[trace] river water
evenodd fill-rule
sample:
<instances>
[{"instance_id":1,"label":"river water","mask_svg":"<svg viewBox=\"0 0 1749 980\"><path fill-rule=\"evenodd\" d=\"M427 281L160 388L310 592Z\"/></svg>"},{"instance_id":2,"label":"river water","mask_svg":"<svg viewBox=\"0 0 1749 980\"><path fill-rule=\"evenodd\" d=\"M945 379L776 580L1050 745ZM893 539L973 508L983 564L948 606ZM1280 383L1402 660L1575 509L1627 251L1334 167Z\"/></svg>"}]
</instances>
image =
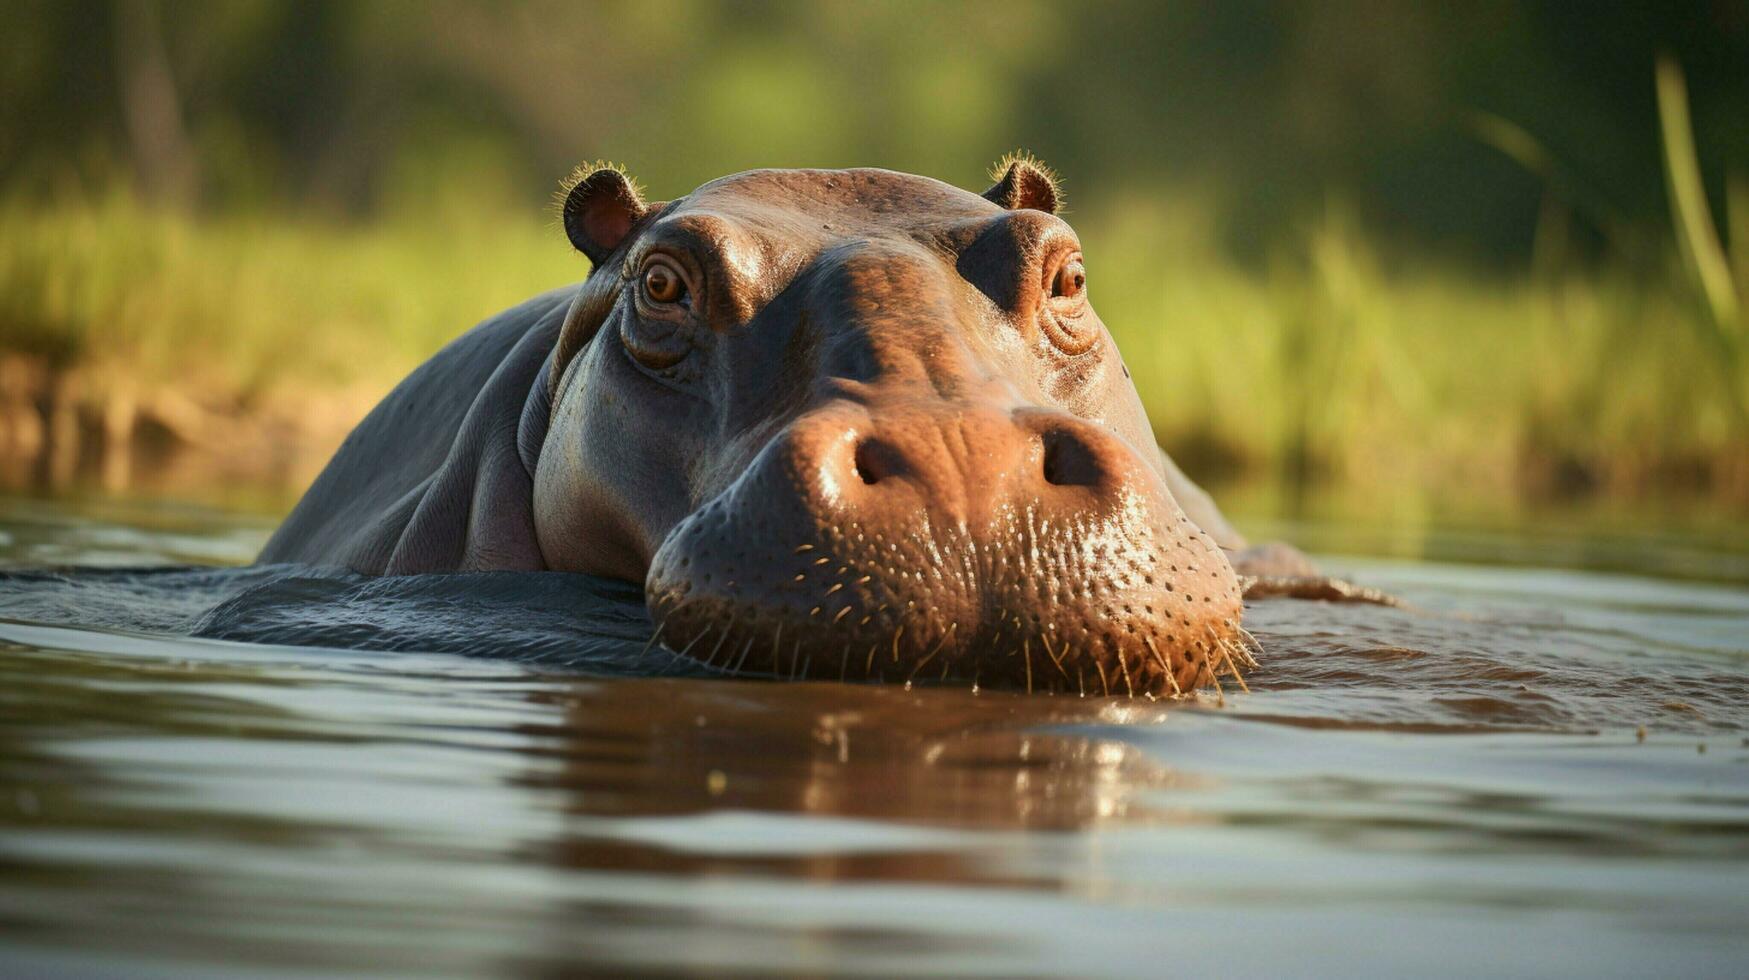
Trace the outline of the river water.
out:
<instances>
[{"instance_id":1,"label":"river water","mask_svg":"<svg viewBox=\"0 0 1749 980\"><path fill-rule=\"evenodd\" d=\"M1749 569L1742 534L1578 536L1525 528L1427 537L1416 560L1345 555L1402 551L1334 526L1279 522L1267 529L1313 546L1332 570L1407 599L1408 608L1262 599L1245 613L1264 650L1249 689L1180 702L727 680L637 654L645 630L632 589L570 576L464 576L383 582L290 569L192 570L248 562L272 521L185 506L1 500L0 675L0 976L615 975L644 972L1054 975L1749 975ZM62 563L106 567L64 576L17 572Z\"/></svg>"}]
</instances>

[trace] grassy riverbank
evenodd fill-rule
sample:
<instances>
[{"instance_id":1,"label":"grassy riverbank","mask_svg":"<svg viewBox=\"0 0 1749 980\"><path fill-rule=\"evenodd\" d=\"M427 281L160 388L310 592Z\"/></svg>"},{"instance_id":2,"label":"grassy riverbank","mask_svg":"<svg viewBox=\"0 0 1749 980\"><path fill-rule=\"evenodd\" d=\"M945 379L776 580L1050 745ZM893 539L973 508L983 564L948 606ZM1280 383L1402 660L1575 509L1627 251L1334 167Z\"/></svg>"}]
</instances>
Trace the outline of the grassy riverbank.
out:
<instances>
[{"instance_id":1,"label":"grassy riverbank","mask_svg":"<svg viewBox=\"0 0 1749 980\"><path fill-rule=\"evenodd\" d=\"M1187 202L1128 200L1071 214L1087 245L1094 298L1119 340L1162 440L1196 472L1384 492L1418 486L1494 496L1687 491L1727 502L1749 503L1749 438L1695 300L1674 261L1666 274L1575 268L1506 275L1385 254L1335 209L1255 267L1226 258ZM409 369L473 321L541 290L581 277L585 267L542 213L464 205L347 224L292 213L193 217L113 197L0 204L0 425L15 484L66 434L84 430L87 443L154 441L236 461L284 444L319 462L359 413Z\"/></svg>"},{"instance_id":2,"label":"grassy riverbank","mask_svg":"<svg viewBox=\"0 0 1749 980\"><path fill-rule=\"evenodd\" d=\"M448 339L480 318L554 285L581 278L587 267L537 213L516 221L478 208L449 208L370 222L344 223L295 214L236 214L205 218L144 206L117 193L97 200L71 198L47 205L10 200L0 205L0 483L66 485L94 470L112 490L139 479L142 447L154 462L194 467L184 484L209 477L301 484L378 397Z\"/></svg>"}]
</instances>

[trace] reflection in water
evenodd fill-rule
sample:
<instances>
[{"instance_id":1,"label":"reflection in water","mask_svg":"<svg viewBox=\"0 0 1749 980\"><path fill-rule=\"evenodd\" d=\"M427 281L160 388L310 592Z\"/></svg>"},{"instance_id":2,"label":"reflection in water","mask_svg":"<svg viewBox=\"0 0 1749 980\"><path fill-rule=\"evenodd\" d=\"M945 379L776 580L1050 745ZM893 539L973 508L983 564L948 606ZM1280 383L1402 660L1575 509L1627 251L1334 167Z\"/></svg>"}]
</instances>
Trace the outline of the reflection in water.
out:
<instances>
[{"instance_id":1,"label":"reflection in water","mask_svg":"<svg viewBox=\"0 0 1749 980\"><path fill-rule=\"evenodd\" d=\"M580 817L553 857L570 868L695 874L750 873L823 880L983 881L989 874L963 860L956 840L936 837L874 853L742 854L731 839L705 853L667 848L664 819L731 810L992 831L1089 831L1109 823L1166 823L1173 814L1148 800L1153 791L1190 788L1208 780L1180 774L1120 740L1050 729L1058 725L1165 723L1167 708L1148 704L816 684L774 685L623 682L608 684L577 682L536 697L563 709L564 724L527 733L548 738L558 767L539 774L530 785L564 792L567 812Z\"/></svg>"}]
</instances>

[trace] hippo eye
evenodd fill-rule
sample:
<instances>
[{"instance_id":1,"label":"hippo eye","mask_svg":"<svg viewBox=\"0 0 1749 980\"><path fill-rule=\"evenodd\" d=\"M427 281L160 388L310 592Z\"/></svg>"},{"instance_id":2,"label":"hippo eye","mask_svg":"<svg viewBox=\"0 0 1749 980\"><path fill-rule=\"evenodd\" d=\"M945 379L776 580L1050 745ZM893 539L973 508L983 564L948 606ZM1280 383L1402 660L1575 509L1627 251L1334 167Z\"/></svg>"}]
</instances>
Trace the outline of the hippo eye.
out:
<instances>
[{"instance_id":1,"label":"hippo eye","mask_svg":"<svg viewBox=\"0 0 1749 980\"><path fill-rule=\"evenodd\" d=\"M1070 356L1080 355L1093 347L1101 332L1096 319L1086 316L1089 310L1086 292L1086 272L1081 253L1075 252L1062 257L1054 267L1047 265L1045 284L1049 296L1039 307L1040 322L1045 334L1059 351Z\"/></svg>"},{"instance_id":2,"label":"hippo eye","mask_svg":"<svg viewBox=\"0 0 1749 980\"><path fill-rule=\"evenodd\" d=\"M644 294L650 302L664 305L677 303L685 298L686 290L684 282L678 270L666 262L658 260L649 264L644 271L642 282Z\"/></svg>"},{"instance_id":3,"label":"hippo eye","mask_svg":"<svg viewBox=\"0 0 1749 980\"><path fill-rule=\"evenodd\" d=\"M1075 255L1057 269L1051 285L1051 299L1078 299L1084 291L1086 284L1086 270L1081 256Z\"/></svg>"}]
</instances>

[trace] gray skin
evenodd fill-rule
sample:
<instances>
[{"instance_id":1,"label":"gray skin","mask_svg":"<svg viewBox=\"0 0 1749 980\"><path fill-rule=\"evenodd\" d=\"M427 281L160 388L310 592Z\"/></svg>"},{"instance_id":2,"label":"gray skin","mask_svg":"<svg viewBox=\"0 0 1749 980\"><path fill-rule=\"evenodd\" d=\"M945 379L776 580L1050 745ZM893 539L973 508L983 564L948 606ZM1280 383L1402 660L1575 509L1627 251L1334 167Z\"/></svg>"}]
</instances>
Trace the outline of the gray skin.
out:
<instances>
[{"instance_id":1,"label":"gray skin","mask_svg":"<svg viewBox=\"0 0 1749 980\"><path fill-rule=\"evenodd\" d=\"M536 297L473 328L410 375L357 427L260 555L260 561L343 565L364 573L397 575L464 570L572 571L643 582L657 640L680 653L738 671L839 678L958 680L988 686L1172 693L1210 683L1243 656L1239 573L1304 574L1311 570L1291 548L1250 549L1209 498L1158 448L1128 372L1087 298L1087 268L1075 232L1054 214L1058 195L1046 170L1018 160L981 196L926 178L878 170L748 172L716 180L671 203L646 204L617 170L593 170L574 182L564 201L566 234L594 264L587 281Z\"/></svg>"}]
</instances>

